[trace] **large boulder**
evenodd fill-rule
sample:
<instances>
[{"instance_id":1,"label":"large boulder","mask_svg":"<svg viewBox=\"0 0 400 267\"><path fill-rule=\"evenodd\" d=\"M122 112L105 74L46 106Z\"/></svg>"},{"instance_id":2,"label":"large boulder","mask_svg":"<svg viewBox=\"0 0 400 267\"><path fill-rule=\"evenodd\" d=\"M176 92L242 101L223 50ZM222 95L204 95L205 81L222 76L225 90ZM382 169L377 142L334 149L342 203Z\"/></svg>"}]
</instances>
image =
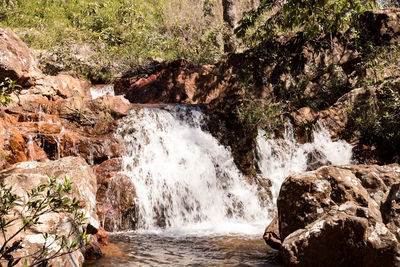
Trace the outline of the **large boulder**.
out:
<instances>
[{"instance_id":1,"label":"large boulder","mask_svg":"<svg viewBox=\"0 0 400 267\"><path fill-rule=\"evenodd\" d=\"M95 234L99 228L100 224L96 212L96 192L97 188L95 175L90 167L82 158L72 157L68 157L55 161L42 161L44 162L32 161L18 163L7 169L0 172L0 182L13 187L13 192L20 196L26 197L26 192L36 187L40 184L48 182L49 176L54 177L61 181L65 177L72 178L73 197L84 200L86 204L84 208L86 215L86 229L89 234ZM23 240L23 249L18 250L14 256L22 256L40 249L43 245L44 239L41 233L47 233L51 235L58 234L64 234L74 227L69 220L67 214L58 213L44 215L39 219L42 224L30 228L26 231L20 233L17 237ZM50 261L53 266L82 266L84 259L82 250L76 250L72 254L63 256ZM59 245L56 241L49 250L57 249ZM12 227L9 232L16 231Z\"/></svg>"},{"instance_id":2,"label":"large boulder","mask_svg":"<svg viewBox=\"0 0 400 267\"><path fill-rule=\"evenodd\" d=\"M282 185L277 203L278 207L279 227L280 238L283 239L281 252L286 266L373 266L378 262L385 266L395 266L400 263L400 248L398 228L399 220L398 198L397 194L400 177L400 165L395 164L386 166L368 165L352 165L323 167L315 171L288 176Z\"/></svg>"},{"instance_id":3,"label":"large boulder","mask_svg":"<svg viewBox=\"0 0 400 267\"><path fill-rule=\"evenodd\" d=\"M42 76L42 74L38 68L36 62L30 53L29 49L26 45L11 29L7 28L8 29L0 29L0 82L4 81L6 77L17 81L21 85L27 86L35 84L36 79Z\"/></svg>"},{"instance_id":4,"label":"large boulder","mask_svg":"<svg viewBox=\"0 0 400 267\"><path fill-rule=\"evenodd\" d=\"M118 231L135 229L138 215L136 200L136 193L134 185L131 179L127 176L121 173L123 166L123 162L122 158L113 158L105 161L94 168L97 178L98 187L97 196L97 209L98 215L103 227L108 231Z\"/></svg>"}]
</instances>

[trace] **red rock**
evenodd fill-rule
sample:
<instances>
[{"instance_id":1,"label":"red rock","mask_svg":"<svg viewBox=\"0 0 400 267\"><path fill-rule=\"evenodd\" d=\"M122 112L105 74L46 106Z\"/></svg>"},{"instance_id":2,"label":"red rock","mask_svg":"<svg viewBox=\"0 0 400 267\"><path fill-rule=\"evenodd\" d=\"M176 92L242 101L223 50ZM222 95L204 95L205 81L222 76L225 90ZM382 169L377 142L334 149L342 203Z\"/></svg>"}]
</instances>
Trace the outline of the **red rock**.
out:
<instances>
[{"instance_id":1,"label":"red rock","mask_svg":"<svg viewBox=\"0 0 400 267\"><path fill-rule=\"evenodd\" d=\"M43 159L47 159L47 156L45 152L35 141L31 140L30 139L27 143L27 160L30 161L34 161Z\"/></svg>"},{"instance_id":2,"label":"red rock","mask_svg":"<svg viewBox=\"0 0 400 267\"><path fill-rule=\"evenodd\" d=\"M122 159L115 158L105 161L100 165L95 168L98 183L97 200L97 212L104 228L108 231L113 231L134 229L136 225L137 217L136 219L137 214L135 200L136 195L134 185L130 178L120 173L122 166Z\"/></svg>"},{"instance_id":3,"label":"red rock","mask_svg":"<svg viewBox=\"0 0 400 267\"><path fill-rule=\"evenodd\" d=\"M96 235L95 236L95 237L97 241L100 245L105 246L109 245L109 241L108 236L104 228L100 227Z\"/></svg>"},{"instance_id":4,"label":"red rock","mask_svg":"<svg viewBox=\"0 0 400 267\"><path fill-rule=\"evenodd\" d=\"M35 61L31 55L29 49L26 45L11 29L8 28L4 30L0 28L0 82L7 78L7 77L13 80L15 80L20 84L25 86L34 84L36 79L43 75L40 72Z\"/></svg>"},{"instance_id":5,"label":"red rock","mask_svg":"<svg viewBox=\"0 0 400 267\"><path fill-rule=\"evenodd\" d=\"M21 122L16 125L17 129L25 135L28 135L36 133L51 134L56 134L60 133L62 129L62 125L60 124L51 123L45 122Z\"/></svg>"}]
</instances>

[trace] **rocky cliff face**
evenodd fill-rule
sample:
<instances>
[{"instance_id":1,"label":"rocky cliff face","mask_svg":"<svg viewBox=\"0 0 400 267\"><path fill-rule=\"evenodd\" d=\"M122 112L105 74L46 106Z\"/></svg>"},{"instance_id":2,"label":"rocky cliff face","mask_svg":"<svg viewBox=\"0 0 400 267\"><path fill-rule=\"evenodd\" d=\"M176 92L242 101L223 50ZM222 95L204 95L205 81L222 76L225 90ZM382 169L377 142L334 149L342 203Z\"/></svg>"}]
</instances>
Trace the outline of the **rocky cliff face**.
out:
<instances>
[{"instance_id":1,"label":"rocky cliff face","mask_svg":"<svg viewBox=\"0 0 400 267\"><path fill-rule=\"evenodd\" d=\"M23 87L18 95L12 95L14 102L1 109L0 116L0 166L3 170L0 174L0 180L8 185L13 185L20 195L34 186L47 181L48 175L74 177L75 196L86 201L88 221L95 233L104 221L102 209L97 207L110 203L109 198L104 199L104 190L109 194L115 194L112 207L120 207L117 196L134 198L134 189L125 190L119 182L109 182L106 172L93 172L89 164L97 170L96 166L109 159L122 156L123 149L113 133L117 126L116 120L126 115L132 106L124 97L105 95L93 100L90 91L91 83L67 74L59 74L55 76L46 76L38 68L28 48L10 29L0 30L0 83L6 78L14 79ZM82 251L75 251L70 258L66 256L53 261L53 265L82 265L84 259ZM51 233L56 225L65 224L65 229L70 226L63 222L63 215L60 214L46 220L39 230ZM96 240L102 240L101 235L93 238L94 242L88 247L87 257L97 257L102 255ZM34 232L28 232L22 237L30 242L25 244L33 250L40 248L41 241L34 236ZM113 223L106 223L107 230L124 229L131 225L131 220L126 220L124 228L120 226L119 214L114 214ZM124 212L128 208L119 208Z\"/></svg>"}]
</instances>

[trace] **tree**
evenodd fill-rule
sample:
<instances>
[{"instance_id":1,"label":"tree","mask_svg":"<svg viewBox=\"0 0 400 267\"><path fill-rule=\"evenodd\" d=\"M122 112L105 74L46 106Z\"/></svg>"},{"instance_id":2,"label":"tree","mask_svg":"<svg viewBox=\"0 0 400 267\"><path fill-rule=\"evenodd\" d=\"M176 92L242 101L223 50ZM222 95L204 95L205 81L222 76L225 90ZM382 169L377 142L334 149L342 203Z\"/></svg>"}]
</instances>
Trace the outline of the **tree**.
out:
<instances>
[{"instance_id":1,"label":"tree","mask_svg":"<svg viewBox=\"0 0 400 267\"><path fill-rule=\"evenodd\" d=\"M61 183L57 183L56 177L50 177L48 183L41 184L27 192L27 196L23 198L13 193L13 189L4 185L4 183L0 183L0 230L2 243L0 243L0 267L5 262L9 266L14 266L24 259L24 266L47 266L50 260L73 252L78 249L83 247L88 240L86 232L82 230L82 226L85 219L85 213L81 210L84 206L84 201L67 196L72 192L71 181L65 177ZM70 220L72 226L68 233L64 234L56 234L42 233L44 243L41 248L28 255L16 257L15 252L24 249L22 245L23 241L19 234L28 230L32 227L41 224L40 219L42 216L52 213L66 213ZM55 246L59 247L56 251L49 249Z\"/></svg>"},{"instance_id":2,"label":"tree","mask_svg":"<svg viewBox=\"0 0 400 267\"><path fill-rule=\"evenodd\" d=\"M278 35L295 31L303 31L305 37L310 39L322 34L332 34L339 31L344 31L355 27L358 19L365 11L374 8L376 2L365 0L291 0L286 1L276 0L261 0L259 7L246 13L241 20L239 26L235 30L236 35L243 39L245 43L255 48L265 41L275 40Z\"/></svg>"}]
</instances>

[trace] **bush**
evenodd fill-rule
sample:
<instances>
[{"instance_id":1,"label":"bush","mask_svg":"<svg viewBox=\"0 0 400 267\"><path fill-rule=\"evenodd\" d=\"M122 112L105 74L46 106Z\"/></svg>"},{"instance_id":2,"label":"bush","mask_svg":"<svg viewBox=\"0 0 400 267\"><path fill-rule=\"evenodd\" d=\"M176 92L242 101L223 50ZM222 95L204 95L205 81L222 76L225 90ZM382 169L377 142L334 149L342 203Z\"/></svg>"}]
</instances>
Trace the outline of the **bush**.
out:
<instances>
[{"instance_id":1,"label":"bush","mask_svg":"<svg viewBox=\"0 0 400 267\"><path fill-rule=\"evenodd\" d=\"M0 182L0 229L2 237L4 241L0 246L0 262L6 262L8 266L14 266L24 259L24 266L47 266L48 262L53 259L64 255L69 254L82 247L88 240L86 233L81 230L85 217L85 213L81 210L84 206L84 202L75 198L68 197L68 194L72 192L71 180L66 178L61 183L57 183L56 177L50 177L48 183L40 185L28 192L26 197L23 198L13 193L12 187L8 187ZM29 255L14 258L13 253L23 249L22 242L18 234L26 231L32 227L41 224L40 218L47 214L64 212L70 216L73 226L67 234L60 235L56 234L42 233L45 242L41 248ZM57 244L60 247L55 251L49 248ZM15 231L10 232L11 226L18 225Z\"/></svg>"},{"instance_id":2,"label":"bush","mask_svg":"<svg viewBox=\"0 0 400 267\"><path fill-rule=\"evenodd\" d=\"M245 14L241 20L239 26L235 31L238 37L242 38L246 44L257 49L263 42L274 40L282 33L290 33L296 31L304 31L304 36L311 39L319 35L333 34L340 31L345 31L351 28L355 28L358 18L364 11L369 10L375 7L374 1L356 0L325 0L321 1L313 0L290 0L286 1L274 0L261 0L259 7Z\"/></svg>"},{"instance_id":3,"label":"bush","mask_svg":"<svg viewBox=\"0 0 400 267\"><path fill-rule=\"evenodd\" d=\"M0 106L6 106L12 102L11 94L13 93L17 95L22 88L21 86L16 84L16 82L8 78L6 78L5 81L1 82L0 85Z\"/></svg>"},{"instance_id":4,"label":"bush","mask_svg":"<svg viewBox=\"0 0 400 267\"><path fill-rule=\"evenodd\" d=\"M366 104L360 103L353 112L352 118L355 130L359 132L361 143L377 147L382 155L391 157L395 156L399 156L400 146L400 83L385 82L377 92L377 99L376 103L370 103Z\"/></svg>"},{"instance_id":5,"label":"bush","mask_svg":"<svg viewBox=\"0 0 400 267\"><path fill-rule=\"evenodd\" d=\"M219 59L222 55L223 48L222 39L223 26L222 17L212 12L213 1L201 1L187 0L183 1L173 0L153 0L149 1L125 0L112 0L108 1L94 0L75 0L71 1L57 0L50 1L44 0L13 0L0 3L1 16L0 27L12 27L28 45L36 49L49 51L56 63L60 63L61 70L73 70L96 82L109 82L115 76L150 57L157 57L166 60L172 60L180 58L186 58L197 64L209 63ZM50 59L45 58L41 65L53 64ZM83 46L90 49L81 49Z\"/></svg>"}]
</instances>

